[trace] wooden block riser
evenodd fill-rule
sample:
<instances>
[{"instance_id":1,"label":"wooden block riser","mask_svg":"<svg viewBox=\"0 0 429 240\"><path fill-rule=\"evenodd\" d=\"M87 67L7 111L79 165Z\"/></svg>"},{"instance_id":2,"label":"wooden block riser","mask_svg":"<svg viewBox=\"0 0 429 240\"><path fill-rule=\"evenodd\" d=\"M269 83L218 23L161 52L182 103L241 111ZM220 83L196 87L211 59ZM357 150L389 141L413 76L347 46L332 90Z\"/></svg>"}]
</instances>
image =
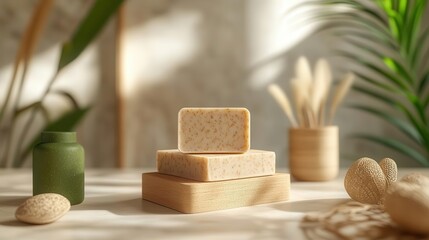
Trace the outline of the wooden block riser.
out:
<instances>
[{"instance_id":1,"label":"wooden block riser","mask_svg":"<svg viewBox=\"0 0 429 240\"><path fill-rule=\"evenodd\" d=\"M289 199L290 183L290 174L276 174L271 176L257 177L224 181L212 182L200 182L168 175L157 173L144 173L142 177L142 195L143 199L153 202L184 213L193 213L206 212L241 207L250 206L267 203L285 201Z\"/></svg>"}]
</instances>

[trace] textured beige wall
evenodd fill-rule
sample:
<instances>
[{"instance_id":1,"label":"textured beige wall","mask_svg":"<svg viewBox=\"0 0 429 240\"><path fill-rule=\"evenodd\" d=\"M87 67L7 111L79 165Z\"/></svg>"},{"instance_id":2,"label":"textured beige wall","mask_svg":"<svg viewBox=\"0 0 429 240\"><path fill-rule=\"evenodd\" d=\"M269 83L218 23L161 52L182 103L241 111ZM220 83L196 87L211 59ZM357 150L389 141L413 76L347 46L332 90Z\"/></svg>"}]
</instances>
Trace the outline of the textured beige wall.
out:
<instances>
[{"instance_id":1,"label":"textured beige wall","mask_svg":"<svg viewBox=\"0 0 429 240\"><path fill-rule=\"evenodd\" d=\"M176 148L177 140L177 112L181 107L236 106L248 107L252 114L252 148L272 150L277 153L278 166L286 166L287 158L287 131L289 124L280 109L265 90L267 84L275 81L288 90L288 82L293 75L293 67L296 60L301 54L307 56L313 64L321 57L327 57L333 66L334 74L337 80L347 69L354 69L353 65L343 59L335 58L332 53L334 48L345 44L343 41L326 33L310 36L311 31L317 26L300 25L299 15L284 16L285 12L300 1L261 0L209 1L198 1L194 0L176 1L130 0L127 7L128 32L126 36L124 61L126 70L124 78L127 97L126 126L126 159L128 166L155 166L155 150L160 149ZM378 119L359 112L342 108L334 122L340 126L341 153L342 165L349 165L351 161L362 156L369 156L378 159L389 156L395 158L401 165L412 166L417 165L403 156L377 145L348 138L351 133L366 132L407 140L394 129ZM369 104L378 104L352 92L346 102L365 102Z\"/></svg>"},{"instance_id":2,"label":"textured beige wall","mask_svg":"<svg viewBox=\"0 0 429 240\"><path fill-rule=\"evenodd\" d=\"M288 81L293 75L293 65L300 55L308 56L313 64L320 57L326 57L333 64L335 76L339 76L353 65L332 56L332 48L344 43L328 34L308 35L315 26L303 26L295 23L296 16L284 16L284 12L299 1L261 0L178 0L174 1L160 0L128 0L126 8L126 27L123 61L125 69L123 82L126 106L125 117L125 160L128 167L155 167L155 154L157 149L177 148L177 113L181 107L237 106L249 108L252 115L252 148L271 150L277 152L278 166L287 166L287 131L289 124L280 109L264 89L269 82L277 82L288 91ZM77 97L82 105L93 105L92 110L78 128L79 137L86 150L88 167L114 167L116 160L116 119L114 55L115 22L111 21L94 45L62 75L55 87L69 90ZM60 42L68 37L92 1L74 1L58 0L37 52L25 95L28 101L35 97L54 69ZM384 148L360 141L348 139L348 134L362 131L382 134L388 137L403 137L383 122L358 112L342 108L335 121L340 127L342 164L347 165L356 158L364 155L380 158L386 156L394 157L405 166L416 164ZM11 67L18 43L35 1L17 0L0 1L0 96L4 96L4 87L9 78ZM69 107L63 100L52 98L50 112L55 116ZM361 96L352 93L346 101L371 102ZM39 129L35 125L34 134Z\"/></svg>"}]
</instances>

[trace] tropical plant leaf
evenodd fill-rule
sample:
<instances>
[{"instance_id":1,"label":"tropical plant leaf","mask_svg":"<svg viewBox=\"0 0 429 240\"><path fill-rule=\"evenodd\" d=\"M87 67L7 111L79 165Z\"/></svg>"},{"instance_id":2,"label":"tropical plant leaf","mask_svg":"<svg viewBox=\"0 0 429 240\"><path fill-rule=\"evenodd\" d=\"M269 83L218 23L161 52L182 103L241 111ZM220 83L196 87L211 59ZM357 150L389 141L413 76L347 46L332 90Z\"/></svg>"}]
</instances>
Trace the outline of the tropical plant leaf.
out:
<instances>
[{"instance_id":1,"label":"tropical plant leaf","mask_svg":"<svg viewBox=\"0 0 429 240\"><path fill-rule=\"evenodd\" d=\"M392 116L381 108L376 108L359 104L351 107L371 114L390 123L415 142L419 149L413 148L393 139L385 139L381 137L366 135L359 135L363 138L396 150L412 158L421 164L429 167L429 161L419 150L429 155L429 123L427 114L429 106L429 90L427 86L429 81L429 49L428 45L429 39L429 27L422 32L421 23L427 0L404 1L400 0L382 0L372 1L350 0L314 0L308 6L324 6L319 14L306 20L306 22L328 22L315 31L322 32L328 30L345 39L347 43L353 45L354 51L350 51L350 48L336 50L337 55L357 63L364 71L359 71L354 73L366 84L362 85L355 85L353 89L382 103L399 113L403 114L403 119L399 116ZM329 11L329 6L348 6L352 11L343 11L336 14Z\"/></svg>"},{"instance_id":2,"label":"tropical plant leaf","mask_svg":"<svg viewBox=\"0 0 429 240\"><path fill-rule=\"evenodd\" d=\"M400 111L412 122L417 124L419 122L409 110L408 107L403 104L397 99L389 97L381 93L362 86L356 85L352 88L356 91L364 94L382 102L383 103L391 107Z\"/></svg>"},{"instance_id":3,"label":"tropical plant leaf","mask_svg":"<svg viewBox=\"0 0 429 240\"><path fill-rule=\"evenodd\" d=\"M388 17L389 26L391 30L392 35L400 42L401 42L401 35L398 33L400 33L400 29L401 23L395 12L391 11L386 12L388 13L389 19Z\"/></svg>"},{"instance_id":4,"label":"tropical plant leaf","mask_svg":"<svg viewBox=\"0 0 429 240\"><path fill-rule=\"evenodd\" d=\"M388 27L386 23L386 19L383 16L381 12L378 12L374 9L369 8L360 1L340 0L315 0L313 1L305 1L289 9L285 14L289 14L301 8L310 7L314 7L318 8L326 6L330 6L334 4L340 4L345 5L360 12L365 14L369 17L378 22L386 27Z\"/></svg>"},{"instance_id":5,"label":"tropical plant leaf","mask_svg":"<svg viewBox=\"0 0 429 240\"><path fill-rule=\"evenodd\" d=\"M385 63L386 66L390 68L393 72L397 72L411 84L413 83L413 78L405 66L400 61L400 56L396 54L394 54L398 51L394 49L390 49L390 54L389 56L380 52L380 50L368 44L365 44L352 38L343 38L348 42L350 42L354 46L359 48L364 52L368 54L372 55L379 59L383 59Z\"/></svg>"},{"instance_id":6,"label":"tropical plant leaf","mask_svg":"<svg viewBox=\"0 0 429 240\"><path fill-rule=\"evenodd\" d=\"M427 69L428 69L429 65L429 47L428 47L423 54L422 60L420 64L419 68L423 69L423 71Z\"/></svg>"},{"instance_id":7,"label":"tropical plant leaf","mask_svg":"<svg viewBox=\"0 0 429 240\"><path fill-rule=\"evenodd\" d=\"M402 132L419 145L425 144L424 143L421 137L414 127L407 122L405 122L396 117L395 117L380 110L375 108L362 105L355 104L353 105L349 105L350 108L357 109L368 113L376 116L388 122L399 129Z\"/></svg>"},{"instance_id":8,"label":"tropical plant leaf","mask_svg":"<svg viewBox=\"0 0 429 240\"><path fill-rule=\"evenodd\" d=\"M20 115L28 110L33 108L36 107L42 107L42 105L40 101L36 101L38 102L35 102L21 108L17 109L17 111L15 111L15 117L21 116Z\"/></svg>"},{"instance_id":9,"label":"tropical plant leaf","mask_svg":"<svg viewBox=\"0 0 429 240\"><path fill-rule=\"evenodd\" d=\"M340 55L341 56L350 59L351 59L357 62L363 66L369 69L385 78L387 80L394 84L401 89L401 92L406 91L410 91L410 86L408 82L401 79L396 76L391 72L390 72L383 68L352 53L346 50L340 50L338 51Z\"/></svg>"},{"instance_id":10,"label":"tropical plant leaf","mask_svg":"<svg viewBox=\"0 0 429 240\"><path fill-rule=\"evenodd\" d=\"M418 97L412 94L409 97L410 102L412 102L422 122L427 126L428 124L427 119L425 113L425 109L423 104Z\"/></svg>"},{"instance_id":11,"label":"tropical plant leaf","mask_svg":"<svg viewBox=\"0 0 429 240\"><path fill-rule=\"evenodd\" d=\"M90 108L75 109L66 113L62 116L56 120L48 124L44 129L44 131L72 131L76 126L83 118L86 114ZM40 137L36 136L30 143L21 153L18 159L14 163L14 167L20 167L23 165L24 161L33 148L39 141Z\"/></svg>"},{"instance_id":12,"label":"tropical plant leaf","mask_svg":"<svg viewBox=\"0 0 429 240\"><path fill-rule=\"evenodd\" d=\"M80 107L77 101L73 96L72 94L64 90L54 90L49 93L57 94L63 96L69 100L72 104L75 109L79 109Z\"/></svg>"},{"instance_id":13,"label":"tropical plant leaf","mask_svg":"<svg viewBox=\"0 0 429 240\"><path fill-rule=\"evenodd\" d=\"M379 45L383 46L385 42L378 38L374 38L372 39L367 35L366 34L365 39L358 40L356 39L360 36L359 35L349 31L348 35L343 35L345 41L350 43L354 46L359 48L373 55L379 57L384 58L387 56L382 54L382 51L386 52L386 50L389 54L389 56L398 62L402 60L400 55L397 52L399 48L399 46L389 46L382 48L377 48L378 46ZM403 62L399 64L403 65ZM373 45L375 44L373 43L378 44L378 45ZM368 41L369 39L373 41ZM365 40L367 41L362 41Z\"/></svg>"},{"instance_id":14,"label":"tropical plant leaf","mask_svg":"<svg viewBox=\"0 0 429 240\"><path fill-rule=\"evenodd\" d=\"M323 21L315 30L312 34L316 34L322 32L330 31L336 35L340 35L341 37L350 35L367 40L377 41L382 43L393 49L399 49L399 46L395 40L390 36L386 34L382 34L377 31L366 31L369 29L364 29L368 26L360 22L352 21L345 19L341 20L343 21ZM307 24L311 24L313 22L307 22Z\"/></svg>"},{"instance_id":15,"label":"tropical plant leaf","mask_svg":"<svg viewBox=\"0 0 429 240\"><path fill-rule=\"evenodd\" d=\"M366 87L358 85L355 84L352 88L356 91L371 97L382 102L383 103L387 104L389 106L396 108L400 105L405 108L406 107L402 105L401 102L394 98L389 96L386 96L382 93Z\"/></svg>"},{"instance_id":16,"label":"tropical plant leaf","mask_svg":"<svg viewBox=\"0 0 429 240\"><path fill-rule=\"evenodd\" d=\"M313 22L327 21L331 21L337 23L342 23L346 21L352 22L368 29L376 34L382 33L386 38L391 38L391 36L385 19L381 12L373 11L373 9L366 6L355 1L307 1L292 8L287 12L292 12L298 9L307 6L319 7L314 11L309 10L305 13L310 18L298 18L301 22L297 22L297 24L310 24ZM328 8L324 7L326 5L338 4L340 2L345 3L345 5L355 10L344 12L332 11ZM357 3L359 6L357 9L355 6Z\"/></svg>"},{"instance_id":17,"label":"tropical plant leaf","mask_svg":"<svg viewBox=\"0 0 429 240\"><path fill-rule=\"evenodd\" d=\"M113 15L119 7L122 4L123 0L110 0L107 2L104 0L96 0L96 1L85 18L80 24L76 32L72 36L71 40L63 44L62 48L58 68L58 72L60 70L78 57L92 40L96 37L98 33L109 19L111 15Z\"/></svg>"},{"instance_id":18,"label":"tropical plant leaf","mask_svg":"<svg viewBox=\"0 0 429 240\"><path fill-rule=\"evenodd\" d=\"M353 5L355 9L359 10L363 12L369 16L371 16L375 19L379 21L380 23L386 27L388 27L388 25L385 17L383 13L367 6L368 5L364 5L361 1L344 1L349 5Z\"/></svg>"},{"instance_id":19,"label":"tropical plant leaf","mask_svg":"<svg viewBox=\"0 0 429 240\"><path fill-rule=\"evenodd\" d=\"M380 101L395 109L399 110L412 124L416 129L418 131L426 147L429 143L429 130L427 127L427 123L426 125L420 122L409 109L409 108L396 99L388 97L379 92L366 88L362 86L355 85L353 88L354 90L364 94Z\"/></svg>"},{"instance_id":20,"label":"tropical plant leaf","mask_svg":"<svg viewBox=\"0 0 429 240\"><path fill-rule=\"evenodd\" d=\"M423 104L425 107L426 109L429 105L429 95L427 95L424 99Z\"/></svg>"},{"instance_id":21,"label":"tropical plant leaf","mask_svg":"<svg viewBox=\"0 0 429 240\"><path fill-rule=\"evenodd\" d=\"M406 28L403 29L406 34L402 34L406 37L405 48L407 52L407 53L412 52L411 47L413 43L417 41L418 35L420 28L422 16L424 12L425 6L427 1L426 0L424 1L417 1L413 9L409 19L409 24L404 27Z\"/></svg>"},{"instance_id":22,"label":"tropical plant leaf","mask_svg":"<svg viewBox=\"0 0 429 240\"><path fill-rule=\"evenodd\" d=\"M69 131L73 129L77 126L77 124L86 114L89 110L91 108L87 107L86 108L76 109L66 113L55 121L52 122L47 125L44 131Z\"/></svg>"},{"instance_id":23,"label":"tropical plant leaf","mask_svg":"<svg viewBox=\"0 0 429 240\"><path fill-rule=\"evenodd\" d=\"M398 11L401 16L403 16L404 19L408 19L409 14L411 14L411 9L412 9L410 5L409 3L408 5L408 1L401 1L400 0L399 7Z\"/></svg>"},{"instance_id":24,"label":"tropical plant leaf","mask_svg":"<svg viewBox=\"0 0 429 240\"><path fill-rule=\"evenodd\" d=\"M20 116L22 113L26 112L31 109L35 108L39 108L43 117L46 122L49 122L50 117L48 112L44 105L39 101L38 101L23 107L19 109L15 112L15 116L16 118Z\"/></svg>"},{"instance_id":25,"label":"tropical plant leaf","mask_svg":"<svg viewBox=\"0 0 429 240\"><path fill-rule=\"evenodd\" d=\"M403 154L415 160L421 164L422 166L429 167L429 162L428 162L426 157L416 150L408 146L397 140L392 139L383 137L376 136L365 134L356 134L352 136L351 137L363 139L371 141L379 144L394 150Z\"/></svg>"},{"instance_id":26,"label":"tropical plant leaf","mask_svg":"<svg viewBox=\"0 0 429 240\"><path fill-rule=\"evenodd\" d=\"M401 95L402 93L401 91L393 86L381 82L369 77L366 75L362 73L355 73L355 75L359 77L359 78L372 85L379 88L380 89L385 90L392 93L397 93L395 94Z\"/></svg>"},{"instance_id":27,"label":"tropical plant leaf","mask_svg":"<svg viewBox=\"0 0 429 240\"><path fill-rule=\"evenodd\" d=\"M330 28L333 30L331 32L335 35L342 37L352 36L355 38L368 41L371 42L378 42L392 49L399 49L399 47L396 42L391 39L392 38L387 38L383 35L371 33L366 31L363 31L362 29L352 28L348 27L350 26L341 27L343 26L338 26L338 24L331 24ZM321 27L320 31L324 31L325 30ZM344 23L340 25L348 25Z\"/></svg>"},{"instance_id":28,"label":"tropical plant leaf","mask_svg":"<svg viewBox=\"0 0 429 240\"><path fill-rule=\"evenodd\" d=\"M420 36L417 42L412 48L411 51L411 65L413 70L417 70L420 64L419 63L420 57L425 54L422 54L428 42L429 32L429 26Z\"/></svg>"},{"instance_id":29,"label":"tropical plant leaf","mask_svg":"<svg viewBox=\"0 0 429 240\"><path fill-rule=\"evenodd\" d=\"M371 31L375 34L380 34L387 38L393 38L389 33L388 29L384 26L380 24L369 19L363 17L359 17L359 15L353 12L348 13L343 15L339 15L338 12L325 12L324 14L320 13L315 15L311 15L306 19L299 19L303 22L298 22L298 24L310 24L314 22L317 23L321 21L328 21L337 22L347 21L348 23L352 23L362 28L365 28Z\"/></svg>"},{"instance_id":30,"label":"tropical plant leaf","mask_svg":"<svg viewBox=\"0 0 429 240\"><path fill-rule=\"evenodd\" d=\"M22 38L20 44L14 63L13 68L11 80L8 82L7 93L5 98L0 109L0 123L1 123L8 104L12 99L13 91L16 81L20 67L23 65L23 69L27 68L32 54L36 46L49 15L51 9L54 3L54 0L41 0L37 5L33 12L33 13ZM20 84L19 85L23 84L24 79L22 79Z\"/></svg>"},{"instance_id":31,"label":"tropical plant leaf","mask_svg":"<svg viewBox=\"0 0 429 240\"><path fill-rule=\"evenodd\" d=\"M373 23L363 20L358 19L358 20L352 18L348 15L345 16L339 15L335 12L332 13L311 15L307 19L299 18L300 21L295 23L300 29L301 25L309 25L317 23L321 25L314 31L314 34L324 31L341 28L347 29L348 31L353 30L365 30L368 32L367 36L370 36L370 38L376 38L385 43L391 47L395 49L399 49L399 46L394 38L389 34L387 30L383 28L381 29L375 27Z\"/></svg>"}]
</instances>

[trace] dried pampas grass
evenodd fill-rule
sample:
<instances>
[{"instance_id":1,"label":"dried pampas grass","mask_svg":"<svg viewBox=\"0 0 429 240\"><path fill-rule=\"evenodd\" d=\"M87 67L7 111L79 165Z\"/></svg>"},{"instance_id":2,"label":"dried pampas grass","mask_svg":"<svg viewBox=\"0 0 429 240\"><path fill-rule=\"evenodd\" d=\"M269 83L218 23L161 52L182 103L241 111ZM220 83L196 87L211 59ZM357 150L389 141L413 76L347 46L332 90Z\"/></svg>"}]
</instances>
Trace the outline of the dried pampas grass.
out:
<instances>
[{"instance_id":1,"label":"dried pampas grass","mask_svg":"<svg viewBox=\"0 0 429 240\"><path fill-rule=\"evenodd\" d=\"M331 123L338 107L341 103L349 91L354 81L355 76L351 73L348 73L345 77L339 84L335 91L331 105L329 119L329 123Z\"/></svg>"},{"instance_id":2,"label":"dried pampas grass","mask_svg":"<svg viewBox=\"0 0 429 240\"><path fill-rule=\"evenodd\" d=\"M329 118L325 122L325 113L332 83L332 73L328 62L324 59L319 59L316 64L313 76L308 60L304 57L300 57L297 61L295 68L296 77L291 80L290 84L293 92L294 107L298 121L296 121L291 105L285 93L281 90L279 86L275 84L270 84L268 90L281 107L294 127L311 128L323 127L326 123L331 124L334 116L338 107L345 97L349 90L353 82L354 76L352 73L348 73L338 86L332 98L329 113Z\"/></svg>"},{"instance_id":3,"label":"dried pampas grass","mask_svg":"<svg viewBox=\"0 0 429 240\"><path fill-rule=\"evenodd\" d=\"M287 116L294 127L297 127L297 123L295 118L289 101L286 94L283 91L277 84L271 84L268 86L268 90L270 93L281 107L286 115Z\"/></svg>"}]
</instances>

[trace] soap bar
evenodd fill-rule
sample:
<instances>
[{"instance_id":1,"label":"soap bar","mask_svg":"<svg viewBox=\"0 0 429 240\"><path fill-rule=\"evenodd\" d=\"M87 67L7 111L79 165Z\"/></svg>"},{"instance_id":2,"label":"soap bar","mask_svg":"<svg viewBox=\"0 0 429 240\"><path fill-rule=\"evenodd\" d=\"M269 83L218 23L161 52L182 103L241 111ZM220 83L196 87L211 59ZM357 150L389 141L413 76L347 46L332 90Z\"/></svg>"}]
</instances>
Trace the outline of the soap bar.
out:
<instances>
[{"instance_id":1,"label":"soap bar","mask_svg":"<svg viewBox=\"0 0 429 240\"><path fill-rule=\"evenodd\" d=\"M179 111L178 122L178 149L184 153L244 153L250 149L250 114L248 110L244 108L184 108Z\"/></svg>"},{"instance_id":2,"label":"soap bar","mask_svg":"<svg viewBox=\"0 0 429 240\"><path fill-rule=\"evenodd\" d=\"M193 180L157 173L143 173L142 178L142 198L149 201L156 203L183 213L195 213L242 207L275 202L285 201L289 199L290 185L290 175L281 173L270 176L257 177L213 182L198 182Z\"/></svg>"},{"instance_id":3,"label":"soap bar","mask_svg":"<svg viewBox=\"0 0 429 240\"><path fill-rule=\"evenodd\" d=\"M200 181L214 181L261 176L275 174L275 153L270 151L252 150L242 154L186 154L176 150L161 150L157 152L157 168L158 172L195 180Z\"/></svg>"}]
</instances>

